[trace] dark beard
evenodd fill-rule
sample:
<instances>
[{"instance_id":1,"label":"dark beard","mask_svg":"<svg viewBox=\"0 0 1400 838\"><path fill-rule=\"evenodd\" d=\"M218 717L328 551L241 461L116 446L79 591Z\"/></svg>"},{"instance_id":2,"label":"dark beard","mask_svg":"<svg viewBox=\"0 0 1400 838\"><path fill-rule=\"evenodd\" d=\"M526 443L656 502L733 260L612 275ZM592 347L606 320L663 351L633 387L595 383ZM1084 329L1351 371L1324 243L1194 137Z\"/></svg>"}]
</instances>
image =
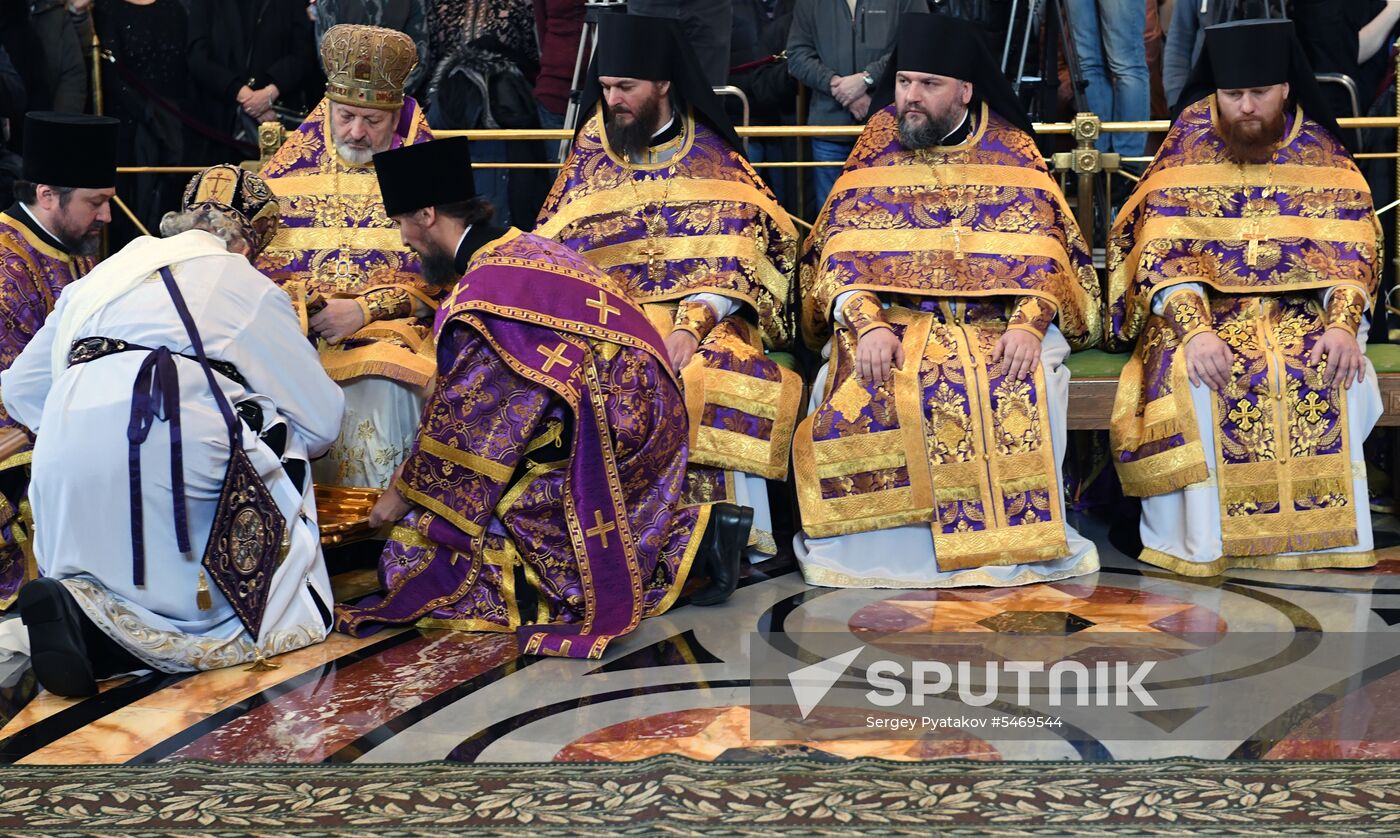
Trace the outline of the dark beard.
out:
<instances>
[{"instance_id":1,"label":"dark beard","mask_svg":"<svg viewBox=\"0 0 1400 838\"><path fill-rule=\"evenodd\" d=\"M432 243L428 252L424 252L419 254L423 279L432 286L439 287L454 286L461 276L456 270L455 255Z\"/></svg>"},{"instance_id":2,"label":"dark beard","mask_svg":"<svg viewBox=\"0 0 1400 838\"><path fill-rule=\"evenodd\" d=\"M610 112L604 125L610 147L624 158L640 155L648 149L652 137L659 127L660 107L660 96L658 95L643 104L629 124L620 124Z\"/></svg>"},{"instance_id":3,"label":"dark beard","mask_svg":"<svg viewBox=\"0 0 1400 838\"><path fill-rule=\"evenodd\" d=\"M956 115L950 111L936 116L923 111L917 111L926 117L915 124L909 119L910 111L900 117L898 124L898 134L901 144L908 150L918 150L936 146L960 124L964 115Z\"/></svg>"},{"instance_id":4,"label":"dark beard","mask_svg":"<svg viewBox=\"0 0 1400 838\"><path fill-rule=\"evenodd\" d=\"M1264 122L1252 120L1246 121L1233 121L1222 118L1220 122L1220 132L1225 144L1227 154L1238 162L1256 164L1266 162L1271 159L1278 143L1282 139L1285 123L1284 110L1280 109L1272 118Z\"/></svg>"},{"instance_id":5,"label":"dark beard","mask_svg":"<svg viewBox=\"0 0 1400 838\"><path fill-rule=\"evenodd\" d=\"M70 254L83 257L96 256L100 248L103 223L95 223L85 230L75 231L61 225L57 228L56 235Z\"/></svg>"}]
</instances>

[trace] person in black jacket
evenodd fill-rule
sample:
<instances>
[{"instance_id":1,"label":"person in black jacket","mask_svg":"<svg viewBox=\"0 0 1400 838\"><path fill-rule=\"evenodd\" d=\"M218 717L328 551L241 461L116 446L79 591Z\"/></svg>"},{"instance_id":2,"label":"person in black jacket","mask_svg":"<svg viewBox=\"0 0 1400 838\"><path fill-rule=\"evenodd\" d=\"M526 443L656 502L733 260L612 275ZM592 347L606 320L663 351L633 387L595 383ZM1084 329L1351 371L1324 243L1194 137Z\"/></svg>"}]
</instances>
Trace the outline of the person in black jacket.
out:
<instances>
[{"instance_id":1,"label":"person in black jacket","mask_svg":"<svg viewBox=\"0 0 1400 838\"><path fill-rule=\"evenodd\" d=\"M734 0L731 40L729 84L740 88L748 98L750 108L749 125L792 125L796 124L797 82L789 73L783 55L792 19L793 0ZM753 140L748 141L748 158L754 163L796 159L797 142L791 139ZM760 172L784 205L796 198L795 169L772 169ZM730 100L729 113L736 125L740 120L740 108ZM791 211L800 211L800 207L788 206Z\"/></svg>"},{"instance_id":2,"label":"person in black jacket","mask_svg":"<svg viewBox=\"0 0 1400 838\"><path fill-rule=\"evenodd\" d=\"M189 33L190 68L197 99L207 102L202 118L208 125L245 144L256 144L257 123L277 118L275 106L299 120L311 107L306 92L318 84L313 24L308 15L306 0L190 0ZM237 161L247 156L245 148L229 143L211 143L207 162Z\"/></svg>"}]
</instances>

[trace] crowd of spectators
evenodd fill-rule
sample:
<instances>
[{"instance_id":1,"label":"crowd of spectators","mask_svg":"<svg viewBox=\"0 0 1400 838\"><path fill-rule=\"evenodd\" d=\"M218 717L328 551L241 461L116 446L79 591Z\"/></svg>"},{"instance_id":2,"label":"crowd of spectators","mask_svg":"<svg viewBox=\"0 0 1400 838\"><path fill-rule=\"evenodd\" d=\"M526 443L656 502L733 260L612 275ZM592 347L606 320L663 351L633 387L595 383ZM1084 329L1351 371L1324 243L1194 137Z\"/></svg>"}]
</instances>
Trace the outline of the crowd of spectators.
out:
<instances>
[{"instance_id":1,"label":"crowd of spectators","mask_svg":"<svg viewBox=\"0 0 1400 838\"><path fill-rule=\"evenodd\" d=\"M1393 51L1400 0L1047 0L1038 4L993 0L633 0L596 9L579 0L0 0L0 115L8 123L0 163L0 190L13 175L24 110L92 111L99 107L124 121L120 163L130 166L201 165L256 157L258 123L278 119L293 127L320 98L323 83L316 50L318 37L336 23L365 23L403 30L418 44L419 65L408 81L409 92L423 104L434 128L559 128L565 121L586 17L628 7L632 12L679 18L713 85L737 88L747 99L751 124L855 125L867 118L873 89L884 72L902 14L929 9L974 19L983 25L996 55L1002 54L1008 32L1023 32L1027 7L1038 6L1032 52L1060 54L1062 118L1080 105L1108 119L1135 121L1168 116L1200 51L1205 26L1250 17L1292 17L1338 116L1393 107ZM551 179L539 169L480 170L477 187L501 207L506 221L528 226ZM124 176L119 192L149 229L176 202L180 177L145 174ZM768 180L788 208L810 219L837 177L837 167L814 168L801 191L797 169L769 169ZM849 139L751 141L747 152L755 163L800 159L842 161L852 147ZM479 161L557 161L558 144L484 143L474 150ZM1152 152L1147 134L1104 134L1099 147L1137 158ZM1016 76L1019 49L1011 49L1009 72ZM93 68L94 38L106 57ZM101 72L100 92L92 84L94 70Z\"/></svg>"}]
</instances>

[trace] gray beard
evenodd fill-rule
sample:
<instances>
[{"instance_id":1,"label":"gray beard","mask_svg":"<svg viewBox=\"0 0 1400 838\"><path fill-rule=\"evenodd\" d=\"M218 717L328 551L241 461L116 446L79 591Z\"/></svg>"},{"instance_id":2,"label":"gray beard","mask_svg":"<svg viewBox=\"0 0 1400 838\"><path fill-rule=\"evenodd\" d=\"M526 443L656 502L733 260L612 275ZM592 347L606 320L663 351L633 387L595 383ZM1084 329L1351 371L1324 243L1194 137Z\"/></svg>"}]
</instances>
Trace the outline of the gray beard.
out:
<instances>
[{"instance_id":1,"label":"gray beard","mask_svg":"<svg viewBox=\"0 0 1400 838\"><path fill-rule=\"evenodd\" d=\"M365 165L371 162L375 152L371 149L354 148L342 142L336 142L335 147L339 156L346 162L352 165Z\"/></svg>"}]
</instances>

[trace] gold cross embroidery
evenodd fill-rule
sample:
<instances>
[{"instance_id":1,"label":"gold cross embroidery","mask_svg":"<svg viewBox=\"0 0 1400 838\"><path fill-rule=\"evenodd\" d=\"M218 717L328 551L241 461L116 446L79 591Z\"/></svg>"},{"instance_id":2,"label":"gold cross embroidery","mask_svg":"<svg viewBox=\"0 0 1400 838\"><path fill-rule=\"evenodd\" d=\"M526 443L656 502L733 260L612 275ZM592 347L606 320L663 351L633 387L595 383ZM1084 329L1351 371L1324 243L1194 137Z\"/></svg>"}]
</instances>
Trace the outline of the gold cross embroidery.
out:
<instances>
[{"instance_id":1,"label":"gold cross embroidery","mask_svg":"<svg viewBox=\"0 0 1400 838\"><path fill-rule=\"evenodd\" d=\"M615 523L611 521L604 523L601 511L595 510L595 526L584 533L588 539L596 536L600 538L602 548L607 550L608 544L608 533L615 531L616 527Z\"/></svg>"},{"instance_id":2,"label":"gold cross embroidery","mask_svg":"<svg viewBox=\"0 0 1400 838\"><path fill-rule=\"evenodd\" d=\"M1263 415L1261 411L1253 404L1245 400L1241 400L1234 409L1228 414L1228 418L1237 424L1241 431L1249 432Z\"/></svg>"},{"instance_id":3,"label":"gold cross embroidery","mask_svg":"<svg viewBox=\"0 0 1400 838\"><path fill-rule=\"evenodd\" d=\"M546 357L543 366L543 372L548 373L555 364L562 364L566 369L572 366L573 362L565 357L565 353L568 347L566 343L561 343L553 350L546 350L543 345L537 346L537 351Z\"/></svg>"},{"instance_id":4,"label":"gold cross embroidery","mask_svg":"<svg viewBox=\"0 0 1400 838\"><path fill-rule=\"evenodd\" d=\"M598 300L589 299L585 304L598 310L598 314L599 324L605 326L609 315L620 315L620 310L609 305L605 294L600 289Z\"/></svg>"},{"instance_id":5,"label":"gold cross embroidery","mask_svg":"<svg viewBox=\"0 0 1400 838\"><path fill-rule=\"evenodd\" d=\"M965 255L962 248L961 236L964 229L963 225L959 219L954 219L948 230L953 240L954 248L954 259L960 261L965 259Z\"/></svg>"},{"instance_id":6,"label":"gold cross embroidery","mask_svg":"<svg viewBox=\"0 0 1400 838\"><path fill-rule=\"evenodd\" d=\"M1251 221L1250 229L1244 235L1244 239L1247 241L1246 262L1249 267L1256 267L1258 263L1259 249L1259 245L1261 241L1268 238L1259 231L1259 220L1256 218Z\"/></svg>"},{"instance_id":7,"label":"gold cross embroidery","mask_svg":"<svg viewBox=\"0 0 1400 838\"><path fill-rule=\"evenodd\" d=\"M1307 398L1296 405L1295 409L1298 414L1306 418L1309 423L1317 424L1319 417L1331 409L1329 404L1325 400L1321 400L1316 392L1310 392Z\"/></svg>"}]
</instances>

